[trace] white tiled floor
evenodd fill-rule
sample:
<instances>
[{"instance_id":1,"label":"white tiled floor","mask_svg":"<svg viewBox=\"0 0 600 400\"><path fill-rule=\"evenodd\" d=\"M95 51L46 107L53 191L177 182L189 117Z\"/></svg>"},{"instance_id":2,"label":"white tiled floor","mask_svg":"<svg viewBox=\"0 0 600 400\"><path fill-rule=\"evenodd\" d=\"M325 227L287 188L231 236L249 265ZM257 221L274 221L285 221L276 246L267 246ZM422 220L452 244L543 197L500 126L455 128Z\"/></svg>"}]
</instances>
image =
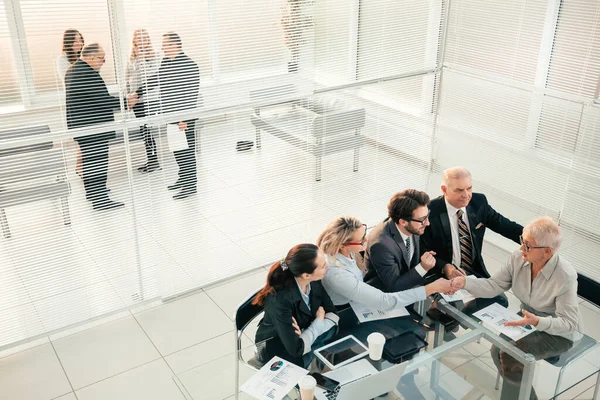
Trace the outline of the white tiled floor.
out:
<instances>
[{"instance_id":1,"label":"white tiled floor","mask_svg":"<svg viewBox=\"0 0 600 400\"><path fill-rule=\"evenodd\" d=\"M16 352L6 351L0 354L0 398L13 400L94 400L98 399L148 400L183 399L172 377L193 367L222 357L234 351L232 313L238 303L264 282L267 269L261 268L228 281L207 287L193 294L164 304L157 302L141 310L124 311L107 319L59 333L31 348ZM496 370L489 356L489 343L483 340L481 344L473 343L443 359L444 367L443 372L448 384L457 385L465 376L470 380L487 380L492 386L496 376ZM600 333L600 312L584 302L582 306L587 333L597 338ZM595 376L568 391L562 398L592 399ZM486 259L493 270L493 260L502 259L506 253L486 244L485 249ZM415 382L425 386L429 379L428 374L419 374ZM541 368L538 373L547 375L549 381L556 379L553 371ZM498 399L499 391L489 391L484 399ZM245 338L244 342L250 345L252 338ZM222 382L213 382L216 388ZM465 394L470 390L467 384Z\"/></svg>"}]
</instances>

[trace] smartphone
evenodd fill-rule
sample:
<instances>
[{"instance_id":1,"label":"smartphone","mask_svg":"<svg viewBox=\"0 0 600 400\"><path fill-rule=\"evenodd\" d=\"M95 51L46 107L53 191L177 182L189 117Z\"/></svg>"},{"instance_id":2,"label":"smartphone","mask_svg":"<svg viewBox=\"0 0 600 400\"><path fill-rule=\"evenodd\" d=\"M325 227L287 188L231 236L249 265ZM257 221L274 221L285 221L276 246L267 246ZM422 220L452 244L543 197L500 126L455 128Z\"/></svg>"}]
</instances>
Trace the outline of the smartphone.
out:
<instances>
[{"instance_id":1,"label":"smartphone","mask_svg":"<svg viewBox=\"0 0 600 400\"><path fill-rule=\"evenodd\" d=\"M439 321L442 325L446 326L452 324L455 320L451 317L443 313L438 309L437 308L434 308L430 309L426 312L429 317L436 321Z\"/></svg>"},{"instance_id":2,"label":"smartphone","mask_svg":"<svg viewBox=\"0 0 600 400\"><path fill-rule=\"evenodd\" d=\"M310 375L314 377L316 381L317 386L318 386L323 389L330 391L335 391L340 384L338 381L334 380L323 375L319 373L311 373Z\"/></svg>"}]
</instances>

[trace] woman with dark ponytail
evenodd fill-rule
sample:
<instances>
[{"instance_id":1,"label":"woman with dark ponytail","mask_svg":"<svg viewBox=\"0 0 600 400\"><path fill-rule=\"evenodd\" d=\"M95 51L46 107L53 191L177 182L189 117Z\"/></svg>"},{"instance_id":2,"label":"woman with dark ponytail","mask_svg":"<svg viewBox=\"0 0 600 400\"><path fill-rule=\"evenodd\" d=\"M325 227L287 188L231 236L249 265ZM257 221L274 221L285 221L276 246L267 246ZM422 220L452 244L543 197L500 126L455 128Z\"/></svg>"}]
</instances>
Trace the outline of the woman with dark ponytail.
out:
<instances>
[{"instance_id":1,"label":"woman with dark ponytail","mask_svg":"<svg viewBox=\"0 0 600 400\"><path fill-rule=\"evenodd\" d=\"M300 244L293 247L283 259L273 264L268 274L266 284L256 297L252 304L264 305L265 315L261 321L256 336L256 343L269 339L261 357L265 362L276 355L302 367L307 367L313 359L312 350L323 345L334 336L337 330L338 318L335 307L322 285L320 281L324 276L328 266L323 253L314 244Z\"/></svg>"}]
</instances>

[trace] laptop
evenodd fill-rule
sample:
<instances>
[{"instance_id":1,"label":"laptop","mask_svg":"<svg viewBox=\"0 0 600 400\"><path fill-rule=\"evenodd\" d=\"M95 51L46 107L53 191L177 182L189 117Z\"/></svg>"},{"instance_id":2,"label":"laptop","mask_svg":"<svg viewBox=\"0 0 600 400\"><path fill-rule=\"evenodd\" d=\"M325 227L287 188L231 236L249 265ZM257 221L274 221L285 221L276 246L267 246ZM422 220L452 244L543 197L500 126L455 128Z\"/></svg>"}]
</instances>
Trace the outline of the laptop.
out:
<instances>
[{"instance_id":1,"label":"laptop","mask_svg":"<svg viewBox=\"0 0 600 400\"><path fill-rule=\"evenodd\" d=\"M317 387L315 394L316 400L360 400L371 399L395 390L403 373L404 373L407 363L398 364L390 368L379 371L369 363L366 359L363 359L325 374L324 375L341 383L335 391L328 391Z\"/></svg>"}]
</instances>

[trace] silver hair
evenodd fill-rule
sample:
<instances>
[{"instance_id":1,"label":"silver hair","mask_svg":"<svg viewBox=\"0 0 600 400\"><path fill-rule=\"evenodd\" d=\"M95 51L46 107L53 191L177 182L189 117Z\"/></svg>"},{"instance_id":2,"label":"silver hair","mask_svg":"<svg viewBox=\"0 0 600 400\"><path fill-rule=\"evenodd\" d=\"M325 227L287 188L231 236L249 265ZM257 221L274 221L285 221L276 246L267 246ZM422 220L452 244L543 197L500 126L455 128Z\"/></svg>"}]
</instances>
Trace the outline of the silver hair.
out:
<instances>
[{"instance_id":1,"label":"silver hair","mask_svg":"<svg viewBox=\"0 0 600 400\"><path fill-rule=\"evenodd\" d=\"M465 167L459 166L455 166L457 167L452 167L447 169L443 171L442 180L442 185L448 186L448 181L452 179L461 179L467 177L471 178L471 174Z\"/></svg>"},{"instance_id":2,"label":"silver hair","mask_svg":"<svg viewBox=\"0 0 600 400\"><path fill-rule=\"evenodd\" d=\"M85 46L82 51L81 54L82 57L92 56L98 54L102 48L98 43L92 43Z\"/></svg>"},{"instance_id":3,"label":"silver hair","mask_svg":"<svg viewBox=\"0 0 600 400\"><path fill-rule=\"evenodd\" d=\"M543 246L552 248L556 252L559 248L562 242L562 239L559 226L548 215L537 219L531 222L526 226L524 228L524 232L535 239L537 246Z\"/></svg>"}]
</instances>

